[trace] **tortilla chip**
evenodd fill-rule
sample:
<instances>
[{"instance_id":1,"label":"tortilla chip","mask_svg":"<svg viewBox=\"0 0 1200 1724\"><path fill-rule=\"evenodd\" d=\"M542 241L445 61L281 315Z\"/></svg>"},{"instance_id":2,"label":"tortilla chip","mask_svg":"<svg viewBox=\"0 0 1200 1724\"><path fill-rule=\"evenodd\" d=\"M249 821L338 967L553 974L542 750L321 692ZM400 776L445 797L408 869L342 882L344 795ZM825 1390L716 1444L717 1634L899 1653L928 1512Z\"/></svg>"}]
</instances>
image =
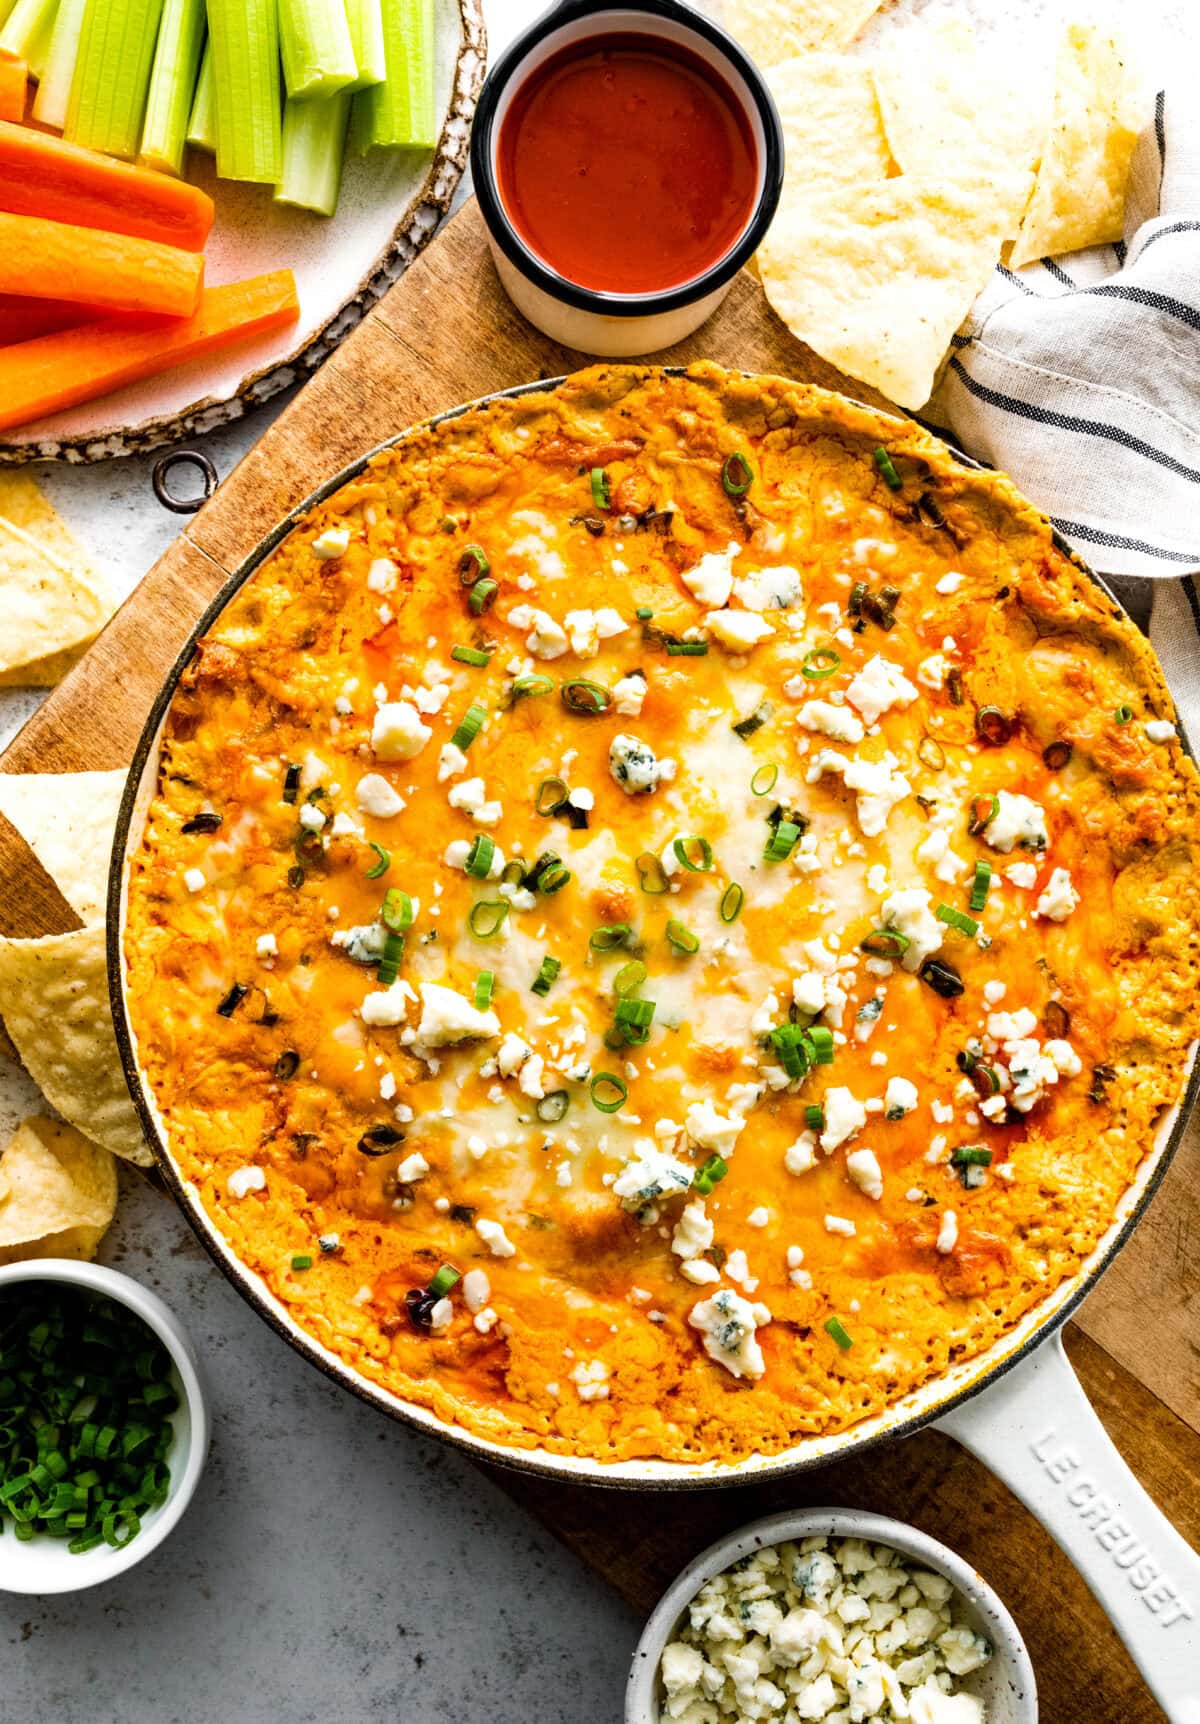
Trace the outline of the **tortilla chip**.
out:
<instances>
[{"instance_id":1,"label":"tortilla chip","mask_svg":"<svg viewBox=\"0 0 1200 1724\"><path fill-rule=\"evenodd\" d=\"M85 649L116 608L103 576L92 566L69 531L27 473L0 470L0 686L53 686Z\"/></svg>"},{"instance_id":2,"label":"tortilla chip","mask_svg":"<svg viewBox=\"0 0 1200 1724\"><path fill-rule=\"evenodd\" d=\"M1009 261L1013 268L1045 256L1053 256L1121 239L1123 232L1124 204L1133 152L1143 120L1139 84L1126 65L1118 39L1098 26L1072 25L1066 31L1058 52L1053 117L1031 199Z\"/></svg>"},{"instance_id":3,"label":"tortilla chip","mask_svg":"<svg viewBox=\"0 0 1200 1724\"><path fill-rule=\"evenodd\" d=\"M797 54L820 50L835 50L845 47L877 10L882 0L723 0L723 18L725 26L761 68L771 67Z\"/></svg>"},{"instance_id":4,"label":"tortilla chip","mask_svg":"<svg viewBox=\"0 0 1200 1724\"><path fill-rule=\"evenodd\" d=\"M117 812L126 781L124 770L67 774L0 774L0 812L18 831L84 923L103 919L110 859Z\"/></svg>"},{"instance_id":5,"label":"tortilla chip","mask_svg":"<svg viewBox=\"0 0 1200 1724\"><path fill-rule=\"evenodd\" d=\"M779 110L785 137L785 156L790 167L783 194L785 202L834 185L851 185L887 178L892 163L875 91L864 61L836 54L813 53L797 55L776 65L767 73L767 81Z\"/></svg>"},{"instance_id":6,"label":"tortilla chip","mask_svg":"<svg viewBox=\"0 0 1200 1724\"><path fill-rule=\"evenodd\" d=\"M902 406L916 408L928 400L939 365L956 330L990 275L1004 239L1006 198L991 181L942 183L929 177L902 175L871 185L822 193L796 202L779 216L758 254L764 286L773 307L802 341L853 377L872 384Z\"/></svg>"},{"instance_id":7,"label":"tortilla chip","mask_svg":"<svg viewBox=\"0 0 1200 1724\"><path fill-rule=\"evenodd\" d=\"M41 1116L24 1120L0 1158L0 1264L46 1257L91 1260L113 1217L117 1199L117 1180L113 1156L71 1127Z\"/></svg>"},{"instance_id":8,"label":"tortilla chip","mask_svg":"<svg viewBox=\"0 0 1200 1724\"><path fill-rule=\"evenodd\" d=\"M887 54L872 62L872 72L887 143L902 172L946 179L992 175L998 163L1013 174L997 183L1012 199L1005 212L1010 236L1018 231L1028 193L1023 176L1037 169L1049 129L1052 107L1051 72L1034 56L1018 57L990 43L985 53L978 46L968 23L951 17L934 26L918 26L890 37Z\"/></svg>"},{"instance_id":9,"label":"tortilla chip","mask_svg":"<svg viewBox=\"0 0 1200 1724\"><path fill-rule=\"evenodd\" d=\"M138 1122L121 1069L108 1000L104 924L98 923L83 929L36 939L0 939L0 1014L25 1066L49 1102L64 1118L115 1154L143 1166L154 1161Z\"/></svg>"}]
</instances>

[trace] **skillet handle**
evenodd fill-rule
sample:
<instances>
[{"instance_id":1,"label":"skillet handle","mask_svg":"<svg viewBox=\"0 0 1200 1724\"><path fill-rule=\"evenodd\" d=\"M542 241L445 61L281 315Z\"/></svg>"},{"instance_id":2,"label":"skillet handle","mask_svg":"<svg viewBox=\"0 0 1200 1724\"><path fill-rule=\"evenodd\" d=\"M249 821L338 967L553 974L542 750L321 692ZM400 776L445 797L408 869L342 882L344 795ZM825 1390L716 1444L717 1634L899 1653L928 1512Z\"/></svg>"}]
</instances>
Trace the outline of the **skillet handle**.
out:
<instances>
[{"instance_id":1,"label":"skillet handle","mask_svg":"<svg viewBox=\"0 0 1200 1724\"><path fill-rule=\"evenodd\" d=\"M937 1423L999 1476L1040 1520L1081 1573L1109 1617L1171 1724L1200 1724L1200 1557L1180 1536L1125 1464L1083 1391L1056 1334L992 1386L942 1417Z\"/></svg>"}]
</instances>

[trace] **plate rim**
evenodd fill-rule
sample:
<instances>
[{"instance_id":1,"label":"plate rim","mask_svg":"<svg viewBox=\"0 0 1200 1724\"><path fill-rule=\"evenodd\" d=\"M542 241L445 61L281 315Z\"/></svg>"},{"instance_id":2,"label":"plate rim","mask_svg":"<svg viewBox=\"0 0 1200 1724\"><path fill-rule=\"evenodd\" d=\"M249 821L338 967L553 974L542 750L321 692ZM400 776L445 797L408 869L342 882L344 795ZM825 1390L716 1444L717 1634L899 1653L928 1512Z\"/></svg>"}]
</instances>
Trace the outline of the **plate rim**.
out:
<instances>
[{"instance_id":1,"label":"plate rim","mask_svg":"<svg viewBox=\"0 0 1200 1724\"><path fill-rule=\"evenodd\" d=\"M243 375L232 393L202 396L168 414L150 416L133 425L103 426L85 434L16 441L0 436L0 469L44 461L76 466L149 453L193 435L203 435L236 421L292 384L307 379L360 323L437 233L469 164L471 124L487 66L487 33L482 0L455 0L461 32L447 111L424 177L370 268L334 310L298 347Z\"/></svg>"}]
</instances>

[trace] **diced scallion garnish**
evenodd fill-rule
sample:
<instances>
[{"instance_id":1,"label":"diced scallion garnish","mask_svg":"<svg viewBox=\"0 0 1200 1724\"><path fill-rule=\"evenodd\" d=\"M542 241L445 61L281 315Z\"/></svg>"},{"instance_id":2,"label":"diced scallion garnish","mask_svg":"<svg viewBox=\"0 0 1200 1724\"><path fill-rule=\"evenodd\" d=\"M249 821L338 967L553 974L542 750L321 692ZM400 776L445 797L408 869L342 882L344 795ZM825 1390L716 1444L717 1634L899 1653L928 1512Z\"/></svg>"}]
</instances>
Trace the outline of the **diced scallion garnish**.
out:
<instances>
[{"instance_id":1,"label":"diced scallion garnish","mask_svg":"<svg viewBox=\"0 0 1200 1724\"><path fill-rule=\"evenodd\" d=\"M1123 726L1129 723L1134 716L1132 708L1126 704L1121 704L1114 710L1114 717L1115 721L1119 726Z\"/></svg>"},{"instance_id":2,"label":"diced scallion garnish","mask_svg":"<svg viewBox=\"0 0 1200 1724\"><path fill-rule=\"evenodd\" d=\"M489 664L491 655L486 651L468 646L457 645L452 648L451 659L478 668L484 668Z\"/></svg>"},{"instance_id":3,"label":"diced scallion garnish","mask_svg":"<svg viewBox=\"0 0 1200 1724\"><path fill-rule=\"evenodd\" d=\"M468 924L473 937L482 940L489 940L495 937L508 917L510 906L506 900L480 900L473 905L468 917Z\"/></svg>"},{"instance_id":4,"label":"diced scallion garnish","mask_svg":"<svg viewBox=\"0 0 1200 1724\"><path fill-rule=\"evenodd\" d=\"M594 716L606 711L611 704L612 696L606 688L588 679L573 679L562 685L560 693L563 704L571 711L581 715Z\"/></svg>"},{"instance_id":5,"label":"diced scallion garnish","mask_svg":"<svg viewBox=\"0 0 1200 1724\"><path fill-rule=\"evenodd\" d=\"M1000 811L999 796L991 792L980 796L973 798L970 806L969 831L971 835L980 835Z\"/></svg>"},{"instance_id":6,"label":"diced scallion garnish","mask_svg":"<svg viewBox=\"0 0 1200 1724\"><path fill-rule=\"evenodd\" d=\"M675 950L685 955L691 955L699 950L700 942L697 936L682 923L675 919L670 919L666 925L666 937Z\"/></svg>"},{"instance_id":7,"label":"diced scallion garnish","mask_svg":"<svg viewBox=\"0 0 1200 1724\"><path fill-rule=\"evenodd\" d=\"M561 961L548 954L543 957L536 977L531 985L532 991L543 998L548 994L553 983L561 971Z\"/></svg>"},{"instance_id":8,"label":"diced scallion garnish","mask_svg":"<svg viewBox=\"0 0 1200 1724\"><path fill-rule=\"evenodd\" d=\"M946 924L971 937L978 933L979 925L975 919L954 907L944 904L939 904L935 911L936 918Z\"/></svg>"},{"instance_id":9,"label":"diced scallion garnish","mask_svg":"<svg viewBox=\"0 0 1200 1724\"><path fill-rule=\"evenodd\" d=\"M617 971L612 983L614 994L619 998L630 996L645 982L648 973L645 963L635 959L625 964Z\"/></svg>"},{"instance_id":10,"label":"diced scallion garnish","mask_svg":"<svg viewBox=\"0 0 1200 1724\"><path fill-rule=\"evenodd\" d=\"M398 933L404 933L412 924L415 912L412 898L400 888L391 888L385 893L379 916L386 927Z\"/></svg>"},{"instance_id":11,"label":"diced scallion garnish","mask_svg":"<svg viewBox=\"0 0 1200 1724\"><path fill-rule=\"evenodd\" d=\"M588 945L595 951L605 952L625 947L629 943L632 933L632 927L626 923L602 924L592 931Z\"/></svg>"},{"instance_id":12,"label":"diced scallion garnish","mask_svg":"<svg viewBox=\"0 0 1200 1724\"><path fill-rule=\"evenodd\" d=\"M823 1325L825 1330L835 1342L840 1349L844 1351L848 1350L853 1346L852 1338L838 1317L832 1315Z\"/></svg>"},{"instance_id":13,"label":"diced scallion garnish","mask_svg":"<svg viewBox=\"0 0 1200 1724\"><path fill-rule=\"evenodd\" d=\"M589 1093L592 1103L599 1111L609 1114L617 1112L624 1104L628 1095L627 1084L619 1077L609 1072L602 1072L595 1075L591 1080Z\"/></svg>"},{"instance_id":14,"label":"diced scallion garnish","mask_svg":"<svg viewBox=\"0 0 1200 1724\"><path fill-rule=\"evenodd\" d=\"M400 960L403 954L405 941L402 933L388 928L384 942L383 952L376 970L376 980L383 985L390 986L397 979Z\"/></svg>"},{"instance_id":15,"label":"diced scallion garnish","mask_svg":"<svg viewBox=\"0 0 1200 1724\"><path fill-rule=\"evenodd\" d=\"M752 793L756 796L763 796L768 794L774 789L779 777L779 766L774 763L767 763L758 768L753 775L750 782Z\"/></svg>"},{"instance_id":16,"label":"diced scallion garnish","mask_svg":"<svg viewBox=\"0 0 1200 1724\"><path fill-rule=\"evenodd\" d=\"M482 578L474 583L468 595L468 605L471 612L477 616L482 615L493 603L498 591L498 583L490 578Z\"/></svg>"},{"instance_id":17,"label":"diced scallion garnish","mask_svg":"<svg viewBox=\"0 0 1200 1724\"><path fill-rule=\"evenodd\" d=\"M708 1195L712 1190L714 1185L724 1179L728 1172L728 1164L720 1155L714 1152L706 1160L693 1176L693 1187L700 1195Z\"/></svg>"},{"instance_id":18,"label":"diced scallion garnish","mask_svg":"<svg viewBox=\"0 0 1200 1724\"><path fill-rule=\"evenodd\" d=\"M608 476L605 470L599 467L593 467L590 471L590 481L592 501L595 507L607 511L611 510L611 492Z\"/></svg>"},{"instance_id":19,"label":"diced scallion garnish","mask_svg":"<svg viewBox=\"0 0 1200 1724\"><path fill-rule=\"evenodd\" d=\"M480 731L487 717L487 709L479 703L472 702L451 737L452 745L463 751L467 750Z\"/></svg>"},{"instance_id":20,"label":"diced scallion garnish","mask_svg":"<svg viewBox=\"0 0 1200 1724\"><path fill-rule=\"evenodd\" d=\"M736 451L727 456L723 464L721 478L724 491L731 499L739 499L747 493L753 483L754 473L746 456L740 452Z\"/></svg>"},{"instance_id":21,"label":"diced scallion garnish","mask_svg":"<svg viewBox=\"0 0 1200 1724\"><path fill-rule=\"evenodd\" d=\"M713 866L713 854L711 845L707 839L698 835L687 835L673 839L673 852L680 864L688 871L697 873L710 871Z\"/></svg>"},{"instance_id":22,"label":"diced scallion garnish","mask_svg":"<svg viewBox=\"0 0 1200 1724\"><path fill-rule=\"evenodd\" d=\"M477 878L487 878L491 868L495 853L495 842L488 834L478 834L473 841L465 862L465 871L470 875Z\"/></svg>"},{"instance_id":23,"label":"diced scallion garnish","mask_svg":"<svg viewBox=\"0 0 1200 1724\"><path fill-rule=\"evenodd\" d=\"M754 712L735 722L732 727L735 734L746 740L764 726L770 717L772 709L770 703L764 700L756 708Z\"/></svg>"},{"instance_id":24,"label":"diced scallion garnish","mask_svg":"<svg viewBox=\"0 0 1200 1724\"><path fill-rule=\"evenodd\" d=\"M474 1004L477 1010L485 1010L490 1005L494 987L494 972L486 970L478 972L474 987Z\"/></svg>"},{"instance_id":25,"label":"diced scallion garnish","mask_svg":"<svg viewBox=\"0 0 1200 1724\"><path fill-rule=\"evenodd\" d=\"M543 1123L558 1123L565 1117L570 1105L569 1091L563 1089L558 1089L547 1093L535 1103L535 1111L537 1118Z\"/></svg>"},{"instance_id":26,"label":"diced scallion garnish","mask_svg":"<svg viewBox=\"0 0 1200 1724\"><path fill-rule=\"evenodd\" d=\"M821 680L833 675L841 665L840 653L830 647L815 647L806 654L801 667L803 675L810 680Z\"/></svg>"},{"instance_id":27,"label":"diced scallion garnish","mask_svg":"<svg viewBox=\"0 0 1200 1724\"><path fill-rule=\"evenodd\" d=\"M550 677L539 674L529 674L516 677L512 685L512 693L514 697L533 696L543 695L553 692L554 682Z\"/></svg>"},{"instance_id":28,"label":"diced scallion garnish","mask_svg":"<svg viewBox=\"0 0 1200 1724\"><path fill-rule=\"evenodd\" d=\"M787 860L802 834L800 827L789 820L781 819L774 828L764 849L764 859L774 861Z\"/></svg>"},{"instance_id":29,"label":"diced scallion garnish","mask_svg":"<svg viewBox=\"0 0 1200 1724\"><path fill-rule=\"evenodd\" d=\"M543 895L553 895L565 887L572 877L571 870L560 861L555 859L539 872L537 879L537 888Z\"/></svg>"},{"instance_id":30,"label":"diced scallion garnish","mask_svg":"<svg viewBox=\"0 0 1200 1724\"><path fill-rule=\"evenodd\" d=\"M490 571L490 562L483 548L477 544L471 543L466 546L460 556L458 566L460 582L465 586L474 586L479 579L488 575Z\"/></svg>"},{"instance_id":31,"label":"diced scallion garnish","mask_svg":"<svg viewBox=\"0 0 1200 1724\"><path fill-rule=\"evenodd\" d=\"M806 1128L819 1132L825 1129L825 1116L823 1107L819 1104L808 1104L805 1109Z\"/></svg>"},{"instance_id":32,"label":"diced scallion garnish","mask_svg":"<svg viewBox=\"0 0 1200 1724\"><path fill-rule=\"evenodd\" d=\"M813 1025L805 1032L816 1064L832 1064L834 1057L834 1043L832 1031L823 1025Z\"/></svg>"},{"instance_id":33,"label":"diced scallion garnish","mask_svg":"<svg viewBox=\"0 0 1200 1724\"><path fill-rule=\"evenodd\" d=\"M709 650L707 642L703 641L684 640L667 642L666 649L668 656L706 656Z\"/></svg>"},{"instance_id":34,"label":"diced scallion garnish","mask_svg":"<svg viewBox=\"0 0 1200 1724\"><path fill-rule=\"evenodd\" d=\"M634 861L641 890L648 895L662 895L669 891L670 884L660 857L652 852L644 852Z\"/></svg>"},{"instance_id":35,"label":"diced scallion garnish","mask_svg":"<svg viewBox=\"0 0 1200 1724\"><path fill-rule=\"evenodd\" d=\"M429 1293L439 1299L445 1296L461 1279L460 1272L450 1264L443 1264L437 1271L429 1283Z\"/></svg>"},{"instance_id":36,"label":"diced scallion garnish","mask_svg":"<svg viewBox=\"0 0 1200 1724\"><path fill-rule=\"evenodd\" d=\"M973 912L981 912L985 907L991 883L992 869L988 862L980 860L975 863L974 877L970 895L969 906Z\"/></svg>"},{"instance_id":37,"label":"diced scallion garnish","mask_svg":"<svg viewBox=\"0 0 1200 1724\"><path fill-rule=\"evenodd\" d=\"M741 885L735 882L727 886L719 902L719 914L724 923L730 924L737 920L743 906L745 893Z\"/></svg>"},{"instance_id":38,"label":"diced scallion garnish","mask_svg":"<svg viewBox=\"0 0 1200 1724\"><path fill-rule=\"evenodd\" d=\"M551 817L559 811L567 799L568 787L564 779L556 775L542 779L537 791L535 803L536 812L544 817Z\"/></svg>"},{"instance_id":39,"label":"diced scallion garnish","mask_svg":"<svg viewBox=\"0 0 1200 1724\"><path fill-rule=\"evenodd\" d=\"M655 1001L638 998L619 998L614 1013L614 1021L624 1040L631 1043L640 1043L646 1041L655 1011Z\"/></svg>"},{"instance_id":40,"label":"diced scallion garnish","mask_svg":"<svg viewBox=\"0 0 1200 1724\"><path fill-rule=\"evenodd\" d=\"M391 860L389 852L382 846L374 841L370 841L370 848L375 852L376 860L366 872L366 878L374 880L382 876L389 870Z\"/></svg>"},{"instance_id":41,"label":"diced scallion garnish","mask_svg":"<svg viewBox=\"0 0 1200 1724\"><path fill-rule=\"evenodd\" d=\"M882 446L877 446L873 453L874 464L887 485L891 490L899 490L902 486L902 481L886 448Z\"/></svg>"},{"instance_id":42,"label":"diced scallion garnish","mask_svg":"<svg viewBox=\"0 0 1200 1724\"><path fill-rule=\"evenodd\" d=\"M285 769L284 785L282 793L282 802L289 804L296 804L302 771L299 764L289 764Z\"/></svg>"},{"instance_id":43,"label":"diced scallion garnish","mask_svg":"<svg viewBox=\"0 0 1200 1724\"><path fill-rule=\"evenodd\" d=\"M312 1267L313 1259L311 1254L304 1253L293 1255L291 1259L291 1268L295 1271L305 1271Z\"/></svg>"}]
</instances>

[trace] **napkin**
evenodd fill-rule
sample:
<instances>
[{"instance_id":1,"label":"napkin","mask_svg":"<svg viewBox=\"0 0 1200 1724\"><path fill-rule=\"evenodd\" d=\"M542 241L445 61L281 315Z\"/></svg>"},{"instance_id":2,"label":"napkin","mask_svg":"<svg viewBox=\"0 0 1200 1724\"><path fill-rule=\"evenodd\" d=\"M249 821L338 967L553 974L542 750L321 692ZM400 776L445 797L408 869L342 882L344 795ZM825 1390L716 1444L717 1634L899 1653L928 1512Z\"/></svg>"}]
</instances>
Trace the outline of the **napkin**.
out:
<instances>
[{"instance_id":1,"label":"napkin","mask_svg":"<svg viewBox=\"0 0 1200 1724\"><path fill-rule=\"evenodd\" d=\"M1153 117L1134 153L1122 242L1011 271L1000 266L957 336L940 385L926 412L932 427L972 455L1011 474L1019 487L1043 506L1080 557L1104 576L1152 639L1185 722L1200 745L1200 607L1195 578L1200 569L1200 127L1189 126L1185 101L1159 93Z\"/></svg>"}]
</instances>

